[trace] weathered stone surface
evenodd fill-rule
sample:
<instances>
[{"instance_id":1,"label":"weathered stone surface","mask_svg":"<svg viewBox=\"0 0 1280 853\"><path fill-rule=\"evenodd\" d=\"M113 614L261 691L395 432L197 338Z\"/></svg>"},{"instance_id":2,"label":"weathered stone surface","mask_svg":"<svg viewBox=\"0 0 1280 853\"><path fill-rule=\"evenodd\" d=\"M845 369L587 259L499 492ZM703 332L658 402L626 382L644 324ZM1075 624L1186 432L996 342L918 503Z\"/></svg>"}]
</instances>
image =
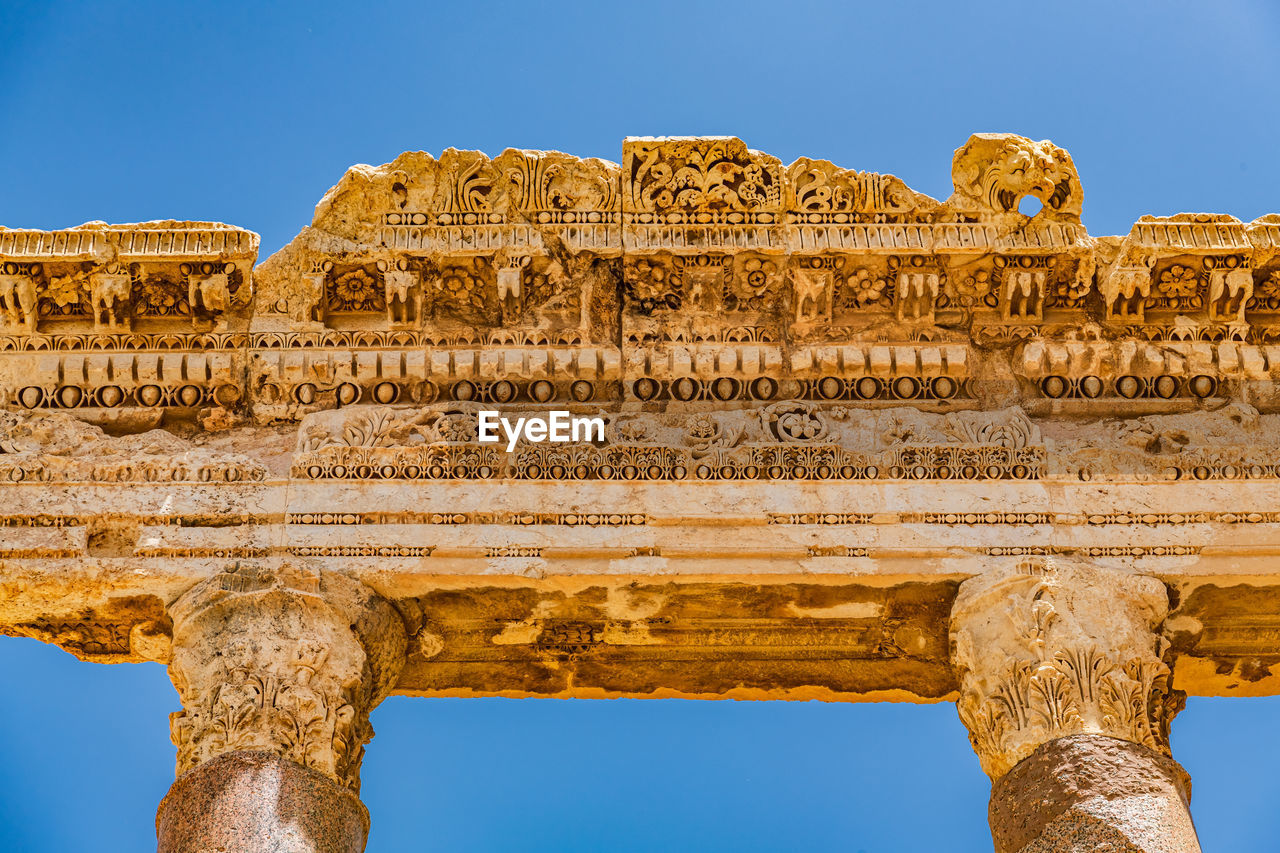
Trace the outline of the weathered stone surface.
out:
<instances>
[{"instance_id":1,"label":"weathered stone surface","mask_svg":"<svg viewBox=\"0 0 1280 853\"><path fill-rule=\"evenodd\" d=\"M1184 698L1170 687L1170 671L1163 658L1169 644L1160 632L1168 611L1167 590L1157 579L1051 558L1031 560L1012 570L996 569L961 583L951 616L952 657L960 687L959 711L984 770L993 778L990 818L997 853L1047 853L1083 850L1164 851L1200 851L1187 806L1190 795L1189 779L1169 755L1169 727Z\"/></svg>"},{"instance_id":2,"label":"weathered stone surface","mask_svg":"<svg viewBox=\"0 0 1280 853\"><path fill-rule=\"evenodd\" d=\"M160 805L156 821L159 853L203 853L210 850L243 853L362 853L369 830L368 812L356 795L324 775L267 752L231 751L180 776Z\"/></svg>"},{"instance_id":3,"label":"weathered stone surface","mask_svg":"<svg viewBox=\"0 0 1280 853\"><path fill-rule=\"evenodd\" d=\"M1048 553L1159 577L1177 593L1169 625L1175 685L1194 694L1260 695L1276 691L1276 575L1280 490L1266 480L1226 476L1225 447L1268 449L1278 430L1247 409L1082 424L1007 412L937 414L797 402L779 409L618 414L600 446L581 446L564 464L543 445L522 445L511 455L468 442L475 420L470 407L357 407L312 416L301 429L245 427L216 433L162 431L111 438L60 413L9 415L0 470L9 472L0 550L0 619L6 632L42 637L95 661L154 659L146 638L168 632L163 608L192 585L237 561L269 570L283 560L355 575L393 601L415 600L437 589L502 586L525 590L514 624L536 614L543 625L578 621L576 599L561 592L568 577L605 592L657 574L685 589L678 599L715 608L722 599L708 575L728 593L800 581L855 599L909 581L931 588L938 621L924 620L925 649L945 646L945 615L955 582L992 568ZM427 660L405 669L404 690L493 690L567 683L579 660L543 662L535 643L502 646L501 652L523 657L482 674L496 648L485 639L463 665ZM662 628L663 643L633 643L634 633L611 634L592 654L613 656L616 678L571 681L581 689L622 689L634 657L697 647L701 654L729 654L704 644L712 623L683 623L679 632ZM886 696L881 657L832 677L813 667L784 682L845 698ZM1039 478L987 477L941 481L919 477L963 458L1010 465L1039 461ZM936 700L956 689L941 656L915 661L908 694ZM646 464L605 479L602 467L618 457L664 460L654 476ZM763 647L797 649L764 633L740 649L749 658ZM431 460L453 458L467 464L463 474L431 474ZM693 676L681 689L699 695L721 689ZM483 596L458 619L485 618ZM601 611L585 622L641 619ZM840 459L851 460L861 476L841 478ZM784 608L762 624L783 627L790 616ZM487 475L475 461L480 450L493 462ZM1173 468L1177 479L1143 479ZM846 660L843 639L829 653ZM770 610L746 607L753 619Z\"/></svg>"},{"instance_id":4,"label":"weathered stone surface","mask_svg":"<svg viewBox=\"0 0 1280 853\"><path fill-rule=\"evenodd\" d=\"M383 695L640 696L935 701L957 699L985 769L1002 779L1064 739L1110 734L1163 753L1177 696L1280 693L1280 214L1245 223L1222 213L1142 217L1125 236L1090 236L1080 221L1082 182L1066 150L1011 134L975 134L953 155L951 197L932 200L896 178L804 156L789 165L732 137L625 139L618 164L552 151L408 153L383 166L355 166L326 194L296 239L256 267L258 237L231 225L170 221L41 231L0 228L0 632L52 641L88 661L168 661L185 707L173 723L183 779L252 748L354 790L369 710ZM476 415L484 408L517 418L560 410L605 421L603 435L573 444L481 444ZM1090 820L1124 835L1125 819L1071 806L1026 849ZM227 795L249 796L266 770Z\"/></svg>"},{"instance_id":5,"label":"weathered stone surface","mask_svg":"<svg viewBox=\"0 0 1280 853\"><path fill-rule=\"evenodd\" d=\"M547 403L823 400L936 409L1022 407L1030 412L1144 413L1193 410L1204 400L1236 398L1273 412L1280 317L1280 221L1274 215L1246 224L1223 214L1143 217L1126 237L1090 237L1078 220L1083 190L1067 151L1010 134L976 134L954 155L952 196L942 203L915 192L894 176L846 169L806 156L788 166L734 138L631 138L622 143L621 165L552 151L409 153L382 167L354 166L321 201L308 228L254 271L257 235L229 226L197 222L96 223L56 232L0 229L0 404L63 411L108 424L195 418L215 429L249 417L260 423L292 422L313 411L361 402L423 404L439 399ZM1044 205L1033 217L1018 213L1018 202L1029 195Z\"/></svg>"},{"instance_id":6,"label":"weathered stone surface","mask_svg":"<svg viewBox=\"0 0 1280 853\"><path fill-rule=\"evenodd\" d=\"M142 433L111 437L100 429L63 412L16 412L0 410L0 444L4 445L0 467L5 483L220 483L257 482L266 479L268 467L247 454L203 448L168 431L148 428L159 424L146 424Z\"/></svg>"},{"instance_id":7,"label":"weathered stone surface","mask_svg":"<svg viewBox=\"0 0 1280 853\"><path fill-rule=\"evenodd\" d=\"M270 571L238 563L189 590L168 609L174 624L169 672L185 708L170 718L179 775L228 752L247 750L274 753L358 791L360 763L366 742L373 736L367 715L395 684L406 655L406 630L402 617L387 603L357 582L335 573L320 574L285 563Z\"/></svg>"},{"instance_id":8,"label":"weathered stone surface","mask_svg":"<svg viewBox=\"0 0 1280 853\"><path fill-rule=\"evenodd\" d=\"M1051 558L1032 558L1012 570L996 569L963 582L951 611L952 658L962 690L958 708L985 771L996 781L1046 742L1073 734L1104 734L1168 753L1168 728L1182 698L1171 690L1169 668L1161 658L1168 644L1158 633L1169 608L1166 589L1157 579Z\"/></svg>"},{"instance_id":9,"label":"weathered stone surface","mask_svg":"<svg viewBox=\"0 0 1280 853\"><path fill-rule=\"evenodd\" d=\"M1096 734L1061 737L1039 748L994 784L990 806L990 819L996 853L1079 853L1083 851L1114 851L1118 853L1199 853L1200 848L1189 812L1190 779L1175 761L1138 744Z\"/></svg>"}]
</instances>

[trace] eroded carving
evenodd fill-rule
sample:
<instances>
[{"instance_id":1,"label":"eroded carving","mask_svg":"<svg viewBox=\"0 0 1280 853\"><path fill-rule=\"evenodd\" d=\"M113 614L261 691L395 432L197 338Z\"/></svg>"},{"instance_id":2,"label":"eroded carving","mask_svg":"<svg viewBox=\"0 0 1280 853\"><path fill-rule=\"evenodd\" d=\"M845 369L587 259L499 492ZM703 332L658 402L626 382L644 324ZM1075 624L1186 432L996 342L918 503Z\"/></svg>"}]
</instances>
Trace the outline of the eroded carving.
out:
<instances>
[{"instance_id":1,"label":"eroded carving","mask_svg":"<svg viewBox=\"0 0 1280 853\"><path fill-rule=\"evenodd\" d=\"M224 753L239 750L266 750L318 771L357 791L364 744L373 736L367 715L393 686L408 649L405 624L394 608L357 583L339 575L320 575L290 563L237 563L192 589L170 607L173 624L173 651L169 671L185 709L171 716L172 738L178 749L177 775Z\"/></svg>"},{"instance_id":2,"label":"eroded carving","mask_svg":"<svg viewBox=\"0 0 1280 853\"><path fill-rule=\"evenodd\" d=\"M37 285L32 275L17 273L17 265L5 265L6 271L0 275L0 306L3 310L6 325L11 329L20 329L28 335L35 335L38 319L36 305ZM7 271L11 267L13 272Z\"/></svg>"},{"instance_id":3,"label":"eroded carving","mask_svg":"<svg viewBox=\"0 0 1280 853\"><path fill-rule=\"evenodd\" d=\"M958 708L984 770L996 780L1047 741L1078 733L1103 734L1128 740L1168 754L1169 725L1182 700L1172 688L1170 670L1163 658L1168 643L1158 633L1168 611L1168 596L1160 581L1051 557L1033 557L1015 568L997 570L966 580L957 596L951 618L952 659L962 688Z\"/></svg>"},{"instance_id":4,"label":"eroded carving","mask_svg":"<svg viewBox=\"0 0 1280 853\"><path fill-rule=\"evenodd\" d=\"M196 446L166 431L153 430L137 435L109 437L100 429L62 413L16 413L0 411L0 480L10 482L64 483L69 482L244 483L264 480L267 469L262 463L243 454L219 452Z\"/></svg>"},{"instance_id":5,"label":"eroded carving","mask_svg":"<svg viewBox=\"0 0 1280 853\"><path fill-rule=\"evenodd\" d=\"M1036 142L1013 134L982 134L973 134L963 147L956 152L953 162L954 194L949 204L961 211L990 215L1017 214L1021 198L1033 196L1042 202L1044 217L1078 222L1082 203L1080 183L1070 156L1065 150L1047 141Z\"/></svg>"},{"instance_id":6,"label":"eroded carving","mask_svg":"<svg viewBox=\"0 0 1280 853\"><path fill-rule=\"evenodd\" d=\"M0 230L0 396L8 406L73 409L106 424L173 407L203 409L209 423L292 421L314 410L361 402L428 402L457 389L537 385L533 400L579 399L576 383L591 382L594 401L714 399L763 399L752 389L773 383L777 396L936 405L943 400L1066 401L1080 411L1149 411L1156 404L1236 392L1235 379L1271 379L1280 361L1267 347L1280 340L1280 226L1266 217L1248 225L1219 214L1142 218L1125 238L1090 238L1079 224L1080 185L1069 156L1059 147L1009 134L977 134L953 158L954 194L942 203L915 192L896 178L802 157L788 167L734 138L637 138L624 141L621 165L554 152L410 152L381 167L354 167L322 201L312 222L292 243L253 271L255 236L211 223L92 224L57 232ZM1185 383L1183 367L1130 356L1145 342L1210 344ZM1117 366L1074 358L1041 367L1019 356L1021 344L1041 352L1111 341ZM157 370L155 355L183 352L184 370ZM1043 201L1039 215L1018 213L1020 198ZM1280 407L1280 397L1254 398L1264 411ZM967 382L980 364L987 392Z\"/></svg>"}]
</instances>

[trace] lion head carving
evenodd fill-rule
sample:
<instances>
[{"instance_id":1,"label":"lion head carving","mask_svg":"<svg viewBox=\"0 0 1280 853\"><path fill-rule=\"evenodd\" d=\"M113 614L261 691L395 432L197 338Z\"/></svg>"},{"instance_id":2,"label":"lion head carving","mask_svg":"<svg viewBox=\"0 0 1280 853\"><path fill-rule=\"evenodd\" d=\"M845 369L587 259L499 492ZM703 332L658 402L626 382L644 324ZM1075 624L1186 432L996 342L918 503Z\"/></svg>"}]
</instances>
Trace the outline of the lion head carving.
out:
<instances>
[{"instance_id":1,"label":"lion head carving","mask_svg":"<svg viewBox=\"0 0 1280 853\"><path fill-rule=\"evenodd\" d=\"M1015 212L1022 197L1033 196L1043 202L1045 217L1078 222L1081 206L1081 191L1078 176L1069 154L1049 141L1037 141L1011 134L974 134L953 158L953 179L955 191L950 203L959 210L998 215Z\"/></svg>"}]
</instances>

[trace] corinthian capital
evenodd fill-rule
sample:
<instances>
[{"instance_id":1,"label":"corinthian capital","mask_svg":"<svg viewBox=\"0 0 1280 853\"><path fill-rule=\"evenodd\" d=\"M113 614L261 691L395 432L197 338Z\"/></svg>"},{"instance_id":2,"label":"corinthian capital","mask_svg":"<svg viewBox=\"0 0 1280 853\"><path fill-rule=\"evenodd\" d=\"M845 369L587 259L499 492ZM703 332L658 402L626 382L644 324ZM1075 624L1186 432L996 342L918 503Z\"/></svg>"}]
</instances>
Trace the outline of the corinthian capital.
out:
<instances>
[{"instance_id":1,"label":"corinthian capital","mask_svg":"<svg viewBox=\"0 0 1280 853\"><path fill-rule=\"evenodd\" d=\"M1157 632L1168 611L1167 591L1159 580L1091 566L1047 559L979 575L962 583L953 608L950 629L952 659L960 685L959 712L984 770L995 781L1046 742L1073 734L1099 734L1137 743L1167 755L1169 726L1182 698L1170 690L1170 670L1161 658L1167 642Z\"/></svg>"},{"instance_id":2,"label":"corinthian capital","mask_svg":"<svg viewBox=\"0 0 1280 853\"><path fill-rule=\"evenodd\" d=\"M237 751L267 752L320 772L353 791L359 787L359 768L365 743L373 736L367 715L393 687L405 657L406 637L403 620L387 602L355 581L337 574L314 574L283 564L237 565L195 586L169 607L173 623L173 652L169 670L185 709L171 716L172 737L177 749L177 775L224 754Z\"/></svg>"}]
</instances>

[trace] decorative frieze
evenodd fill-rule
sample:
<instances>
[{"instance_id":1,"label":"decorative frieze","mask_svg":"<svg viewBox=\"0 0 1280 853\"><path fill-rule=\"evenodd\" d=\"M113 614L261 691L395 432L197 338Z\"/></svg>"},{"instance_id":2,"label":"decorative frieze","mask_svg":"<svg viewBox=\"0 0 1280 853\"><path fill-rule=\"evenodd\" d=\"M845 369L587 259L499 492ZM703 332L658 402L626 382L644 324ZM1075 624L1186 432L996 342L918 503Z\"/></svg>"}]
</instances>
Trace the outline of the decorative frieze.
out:
<instances>
[{"instance_id":1,"label":"decorative frieze","mask_svg":"<svg viewBox=\"0 0 1280 853\"><path fill-rule=\"evenodd\" d=\"M157 421L169 410L222 426L244 416L263 424L296 421L315 411L365 403L464 401L678 405L682 403L806 399L943 409L1013 402L1101 413L1171 411L1218 399L1246 399L1265 411L1280 410L1280 394L1243 385L1280 378L1280 228L1273 215L1248 224L1216 213L1142 218L1125 238L1092 238L1079 222L1082 188L1069 154L1055 145L1008 134L976 134L954 155L952 197L940 202L909 189L900 179L803 156L789 166L735 138L628 138L617 164L550 151L407 153L383 167L355 166L321 202L309 227L255 270L257 235L212 223L97 224L53 232L0 229L0 407L65 410L101 423ZM1034 217L1020 214L1016 203L1031 195L1044 205Z\"/></svg>"},{"instance_id":2,"label":"decorative frieze","mask_svg":"<svg viewBox=\"0 0 1280 853\"><path fill-rule=\"evenodd\" d=\"M63 413L14 413L0 410L0 482L21 483L107 482L114 483L186 483L227 484L260 482L267 476L263 463L242 454L219 452L191 445L169 432L156 431L110 439L99 429Z\"/></svg>"},{"instance_id":3,"label":"decorative frieze","mask_svg":"<svg viewBox=\"0 0 1280 853\"><path fill-rule=\"evenodd\" d=\"M613 527L643 525L649 523L648 515L636 513L561 513L536 511L532 512L431 512L297 513L291 513L286 520L287 524L298 525L428 524L445 525L497 524L501 525L530 526L550 525L574 527Z\"/></svg>"},{"instance_id":4,"label":"decorative frieze","mask_svg":"<svg viewBox=\"0 0 1280 853\"><path fill-rule=\"evenodd\" d=\"M756 408L682 413L609 413L604 441L561 446L519 441L510 453L504 446L477 442L477 404L436 404L420 408L363 407L311 415L302 426L291 473L301 480L412 480L824 481L891 480L1138 482L1273 480L1280 476L1280 435L1271 424L1277 418L1239 406L1218 414L1168 415L1063 427L1050 421L1029 418L1020 409L935 415L910 409L860 410L839 403L789 399ZM1054 427L1053 441L1046 440L1040 424Z\"/></svg>"}]
</instances>

